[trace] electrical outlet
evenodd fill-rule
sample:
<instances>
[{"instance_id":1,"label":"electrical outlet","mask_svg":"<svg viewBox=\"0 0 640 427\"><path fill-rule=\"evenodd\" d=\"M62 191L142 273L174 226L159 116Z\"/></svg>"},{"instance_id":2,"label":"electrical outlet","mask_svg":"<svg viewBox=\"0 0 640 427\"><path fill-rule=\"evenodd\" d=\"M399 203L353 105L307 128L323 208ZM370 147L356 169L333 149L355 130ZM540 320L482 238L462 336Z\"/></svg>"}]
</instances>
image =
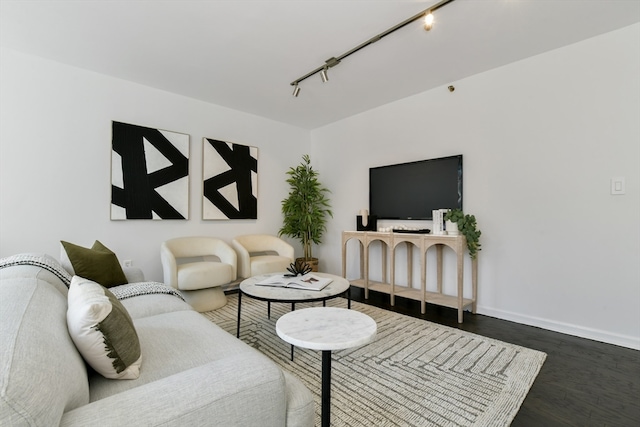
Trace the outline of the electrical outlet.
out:
<instances>
[{"instance_id":1,"label":"electrical outlet","mask_svg":"<svg viewBox=\"0 0 640 427\"><path fill-rule=\"evenodd\" d=\"M124 260L123 263L124 266L127 267L132 267L133 263L133 261L131 260Z\"/></svg>"},{"instance_id":2,"label":"electrical outlet","mask_svg":"<svg viewBox=\"0 0 640 427\"><path fill-rule=\"evenodd\" d=\"M621 195L625 194L626 189L625 188L625 178L623 177L615 177L611 178L611 194L614 195Z\"/></svg>"}]
</instances>

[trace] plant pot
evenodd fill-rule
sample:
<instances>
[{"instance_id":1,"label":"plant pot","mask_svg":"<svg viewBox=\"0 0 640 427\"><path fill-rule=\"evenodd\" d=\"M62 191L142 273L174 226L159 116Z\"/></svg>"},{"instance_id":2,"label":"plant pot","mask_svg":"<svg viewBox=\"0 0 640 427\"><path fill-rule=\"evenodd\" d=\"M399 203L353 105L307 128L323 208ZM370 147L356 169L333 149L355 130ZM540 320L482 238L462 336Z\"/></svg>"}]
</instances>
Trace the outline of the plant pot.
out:
<instances>
[{"instance_id":1,"label":"plant pot","mask_svg":"<svg viewBox=\"0 0 640 427\"><path fill-rule=\"evenodd\" d=\"M296 263L306 263L312 270L312 272L318 272L318 258L314 258L306 259L302 257L296 259Z\"/></svg>"},{"instance_id":2,"label":"plant pot","mask_svg":"<svg viewBox=\"0 0 640 427\"><path fill-rule=\"evenodd\" d=\"M459 231L457 222L447 221L446 222L446 230L448 235L459 235Z\"/></svg>"}]
</instances>

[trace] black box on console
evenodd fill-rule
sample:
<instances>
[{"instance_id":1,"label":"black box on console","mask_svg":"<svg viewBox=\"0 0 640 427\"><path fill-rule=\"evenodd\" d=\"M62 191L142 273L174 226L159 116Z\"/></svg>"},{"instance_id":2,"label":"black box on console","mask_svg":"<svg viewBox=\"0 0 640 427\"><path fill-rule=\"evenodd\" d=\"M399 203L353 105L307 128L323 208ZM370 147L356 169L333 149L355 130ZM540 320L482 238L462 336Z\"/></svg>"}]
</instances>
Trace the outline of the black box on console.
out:
<instances>
[{"instance_id":1,"label":"black box on console","mask_svg":"<svg viewBox=\"0 0 640 427\"><path fill-rule=\"evenodd\" d=\"M359 231L376 231L377 229L377 217L372 215L368 215L367 218L367 226L363 225L363 217L359 215L357 217L357 221L356 230Z\"/></svg>"}]
</instances>

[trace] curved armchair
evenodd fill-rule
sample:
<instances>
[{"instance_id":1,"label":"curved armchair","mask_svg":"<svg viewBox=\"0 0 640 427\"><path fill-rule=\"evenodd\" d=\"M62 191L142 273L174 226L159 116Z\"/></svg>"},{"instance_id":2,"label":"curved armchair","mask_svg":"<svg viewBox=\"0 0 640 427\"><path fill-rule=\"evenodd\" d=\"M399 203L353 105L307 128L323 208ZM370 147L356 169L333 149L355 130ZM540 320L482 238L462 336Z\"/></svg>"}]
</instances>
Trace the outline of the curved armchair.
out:
<instances>
[{"instance_id":1,"label":"curved armchair","mask_svg":"<svg viewBox=\"0 0 640 427\"><path fill-rule=\"evenodd\" d=\"M262 274L278 272L285 272L287 267L294 262L294 251L293 247L283 240L273 235L260 234L258 235L248 235L238 236L232 240L232 244L238 255L238 276L246 278Z\"/></svg>"},{"instance_id":2,"label":"curved armchair","mask_svg":"<svg viewBox=\"0 0 640 427\"><path fill-rule=\"evenodd\" d=\"M220 239L211 237L180 237L163 242L161 246L161 258L165 283L181 291L188 303L196 310L200 312L213 310L226 305L226 297L221 287L237 279L237 256L235 251L226 243Z\"/></svg>"}]
</instances>

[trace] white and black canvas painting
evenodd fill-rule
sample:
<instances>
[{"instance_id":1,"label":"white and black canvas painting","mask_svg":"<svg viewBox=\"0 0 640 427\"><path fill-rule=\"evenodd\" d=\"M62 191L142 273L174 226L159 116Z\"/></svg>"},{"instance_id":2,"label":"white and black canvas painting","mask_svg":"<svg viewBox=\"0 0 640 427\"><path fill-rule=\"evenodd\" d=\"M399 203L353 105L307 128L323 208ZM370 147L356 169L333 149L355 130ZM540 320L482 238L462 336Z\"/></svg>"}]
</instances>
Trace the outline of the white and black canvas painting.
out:
<instances>
[{"instance_id":1,"label":"white and black canvas painting","mask_svg":"<svg viewBox=\"0 0 640 427\"><path fill-rule=\"evenodd\" d=\"M113 121L112 126L111 206L111 220L146 219L188 219L189 201L189 135Z\"/></svg>"},{"instance_id":2,"label":"white and black canvas painting","mask_svg":"<svg viewBox=\"0 0 640 427\"><path fill-rule=\"evenodd\" d=\"M203 219L208 220L235 219L257 219L257 184L258 162L258 148L254 147L206 138L203 138Z\"/></svg>"}]
</instances>

